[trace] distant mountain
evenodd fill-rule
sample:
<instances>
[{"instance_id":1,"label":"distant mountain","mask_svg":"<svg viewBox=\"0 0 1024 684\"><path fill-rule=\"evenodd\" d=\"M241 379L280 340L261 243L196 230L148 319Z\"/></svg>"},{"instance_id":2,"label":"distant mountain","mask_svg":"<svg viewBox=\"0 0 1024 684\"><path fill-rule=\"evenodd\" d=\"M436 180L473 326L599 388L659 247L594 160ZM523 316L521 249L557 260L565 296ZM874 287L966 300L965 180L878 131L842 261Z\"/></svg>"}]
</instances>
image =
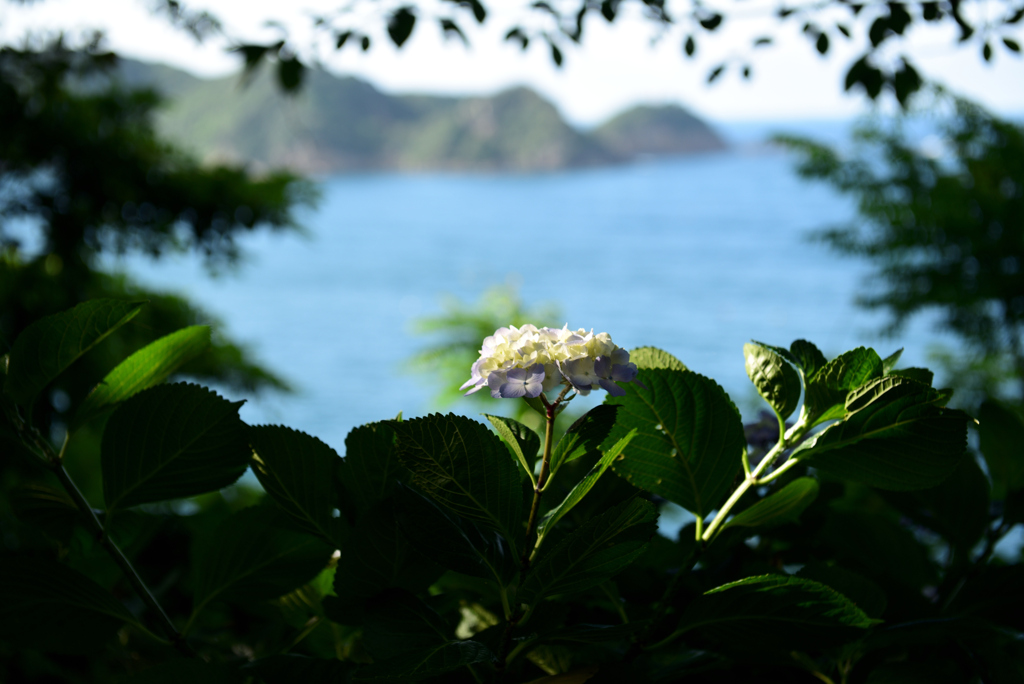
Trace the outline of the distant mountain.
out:
<instances>
[{"instance_id":1,"label":"distant mountain","mask_svg":"<svg viewBox=\"0 0 1024 684\"><path fill-rule=\"evenodd\" d=\"M124 60L118 76L126 85L149 85L166 96L169 102L157 118L159 132L206 160L247 162L258 167L287 167L306 173L376 170L453 170L532 171L615 164L650 155L675 155L721 149L726 146L711 128L679 107L637 107L619 115L588 135L569 126L550 103L528 88L514 88L489 97L391 96L356 78L334 76L321 70L310 71L302 91L293 97L282 94L269 74L259 74L244 86L237 76L206 81L167 66Z\"/></svg>"}]
</instances>

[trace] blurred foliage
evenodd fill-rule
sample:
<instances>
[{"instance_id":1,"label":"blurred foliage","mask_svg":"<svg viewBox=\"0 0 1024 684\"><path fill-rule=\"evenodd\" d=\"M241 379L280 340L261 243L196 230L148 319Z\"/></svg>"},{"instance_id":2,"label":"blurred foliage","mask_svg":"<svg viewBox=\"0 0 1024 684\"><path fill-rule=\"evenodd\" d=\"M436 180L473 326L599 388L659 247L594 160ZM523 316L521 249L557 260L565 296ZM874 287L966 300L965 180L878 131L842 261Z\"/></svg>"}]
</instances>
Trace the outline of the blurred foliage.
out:
<instances>
[{"instance_id":1,"label":"blurred foliage","mask_svg":"<svg viewBox=\"0 0 1024 684\"><path fill-rule=\"evenodd\" d=\"M488 391L484 390L468 396L458 389L469 377L471 367L479 356L482 340L501 327L531 323L539 327L550 326L557 327L560 314L557 306L549 303L529 308L523 303L516 287L510 284L493 286L485 291L476 303L468 305L454 296L448 297L442 303L443 314L421 318L414 322L413 329L417 335L434 338L436 342L414 355L407 363L409 370L426 375L431 385L439 388L432 401L439 410L457 403L464 407L473 406L493 412L496 408ZM523 402L502 402L511 406L517 419L531 422L537 419Z\"/></svg>"},{"instance_id":2,"label":"blurred foliage","mask_svg":"<svg viewBox=\"0 0 1024 684\"><path fill-rule=\"evenodd\" d=\"M967 370L979 376L963 386L998 395L1005 393L1007 372L1021 384L1016 399L1024 397L1024 241L1024 127L998 117L975 104L935 88L928 109L911 111L886 122L876 120L856 130L854 150L848 154L809 140L790 137L778 138L802 157L797 170L805 177L823 180L857 200L859 216L854 224L818 232L816 238L840 253L868 260L876 267L857 303L865 307L887 311L891 318L887 332L897 332L911 316L927 311L939 311L942 326L958 335L979 358L946 358L960 381ZM935 137L921 144L920 125L935 129L943 147L935 150Z\"/></svg>"}]
</instances>

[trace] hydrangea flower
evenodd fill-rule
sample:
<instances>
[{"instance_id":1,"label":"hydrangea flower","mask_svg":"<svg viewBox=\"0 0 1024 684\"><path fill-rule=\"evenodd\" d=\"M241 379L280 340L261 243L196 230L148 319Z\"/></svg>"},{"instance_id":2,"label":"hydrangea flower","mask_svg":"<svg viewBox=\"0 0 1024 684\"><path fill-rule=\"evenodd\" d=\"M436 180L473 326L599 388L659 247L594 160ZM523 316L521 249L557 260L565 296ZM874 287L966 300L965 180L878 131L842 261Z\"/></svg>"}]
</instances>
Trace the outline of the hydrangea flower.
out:
<instances>
[{"instance_id":1,"label":"hydrangea flower","mask_svg":"<svg viewBox=\"0 0 1024 684\"><path fill-rule=\"evenodd\" d=\"M528 324L517 328L513 326L500 328L483 341L480 356L471 369L471 377L460 389L468 389L468 395L487 387L494 398L535 397L561 384L571 385L580 395L587 395L592 390L603 389L613 396L622 396L626 392L617 383L637 382L637 366L629 361L629 352L616 346L608 333L593 334L582 329L570 330L566 324L562 329L540 328Z\"/></svg>"}]
</instances>

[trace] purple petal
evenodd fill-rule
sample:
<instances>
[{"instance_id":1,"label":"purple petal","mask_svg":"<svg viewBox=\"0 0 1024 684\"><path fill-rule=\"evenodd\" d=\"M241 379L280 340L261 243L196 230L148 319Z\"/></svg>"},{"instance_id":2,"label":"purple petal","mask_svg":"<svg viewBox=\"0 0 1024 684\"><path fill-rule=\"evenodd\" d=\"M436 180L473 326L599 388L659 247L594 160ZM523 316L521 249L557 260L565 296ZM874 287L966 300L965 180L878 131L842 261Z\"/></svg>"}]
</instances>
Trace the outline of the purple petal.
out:
<instances>
[{"instance_id":1,"label":"purple petal","mask_svg":"<svg viewBox=\"0 0 1024 684\"><path fill-rule=\"evenodd\" d=\"M626 394L625 390L609 379L602 378L599 381L600 386L607 391L609 395L614 397L623 396Z\"/></svg>"},{"instance_id":2,"label":"purple petal","mask_svg":"<svg viewBox=\"0 0 1024 684\"><path fill-rule=\"evenodd\" d=\"M611 377L612 367L610 358L606 356L600 356L596 358L594 366L595 374L603 378L607 378Z\"/></svg>"},{"instance_id":3,"label":"purple petal","mask_svg":"<svg viewBox=\"0 0 1024 684\"><path fill-rule=\"evenodd\" d=\"M632 382L635 378L638 372L638 369L636 365L632 363L626 364L617 364L612 366L610 375L611 379L620 382Z\"/></svg>"}]
</instances>

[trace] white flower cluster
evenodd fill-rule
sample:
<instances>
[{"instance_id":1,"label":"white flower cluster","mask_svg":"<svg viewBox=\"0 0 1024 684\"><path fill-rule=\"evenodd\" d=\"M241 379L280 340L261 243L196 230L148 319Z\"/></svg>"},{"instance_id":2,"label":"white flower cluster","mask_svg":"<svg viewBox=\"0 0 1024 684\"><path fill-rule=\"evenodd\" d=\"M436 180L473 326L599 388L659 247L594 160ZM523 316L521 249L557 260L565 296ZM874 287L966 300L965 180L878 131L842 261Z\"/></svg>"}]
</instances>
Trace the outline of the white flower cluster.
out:
<instances>
[{"instance_id":1,"label":"white flower cluster","mask_svg":"<svg viewBox=\"0 0 1024 684\"><path fill-rule=\"evenodd\" d=\"M469 389L469 395L487 386L494 398L536 397L562 383L567 383L583 396L602 387L613 396L620 396L626 393L616 382L636 382L637 366L629 361L629 352L615 345L608 333L586 332L583 328L573 331L568 329L540 328L528 324L518 328L512 326L500 328L484 340L479 359L472 366L471 377L460 389Z\"/></svg>"}]
</instances>

